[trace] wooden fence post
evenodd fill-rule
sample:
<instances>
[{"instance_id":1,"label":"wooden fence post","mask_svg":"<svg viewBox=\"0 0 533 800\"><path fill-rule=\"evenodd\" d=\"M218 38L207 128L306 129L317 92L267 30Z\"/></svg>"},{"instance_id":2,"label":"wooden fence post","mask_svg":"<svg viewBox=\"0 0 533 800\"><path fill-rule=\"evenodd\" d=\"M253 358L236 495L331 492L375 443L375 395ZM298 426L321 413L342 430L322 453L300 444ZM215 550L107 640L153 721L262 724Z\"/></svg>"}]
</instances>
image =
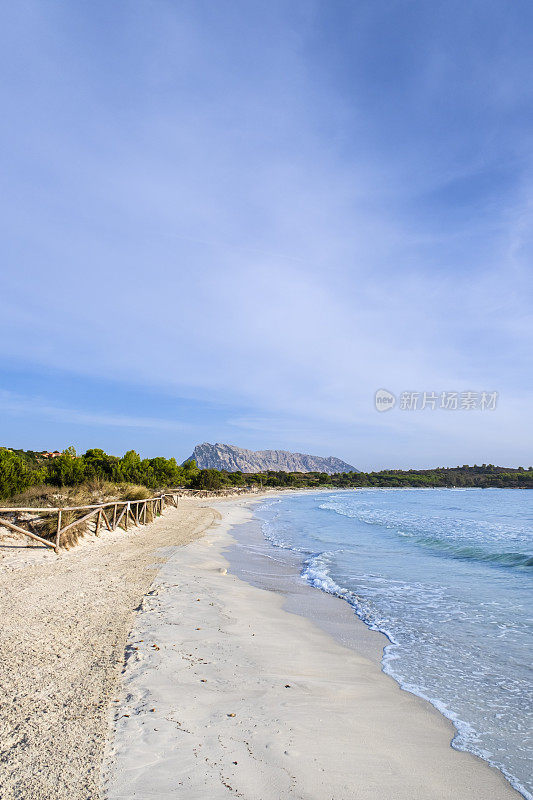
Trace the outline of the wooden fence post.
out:
<instances>
[{"instance_id":1,"label":"wooden fence post","mask_svg":"<svg viewBox=\"0 0 533 800\"><path fill-rule=\"evenodd\" d=\"M108 531L112 530L108 517L103 507L102 506L101 513L104 521L106 525Z\"/></svg>"},{"instance_id":2,"label":"wooden fence post","mask_svg":"<svg viewBox=\"0 0 533 800\"><path fill-rule=\"evenodd\" d=\"M62 511L60 508L58 511L57 527L56 536L55 548L54 548L56 553L59 553L59 548L61 529Z\"/></svg>"},{"instance_id":3,"label":"wooden fence post","mask_svg":"<svg viewBox=\"0 0 533 800\"><path fill-rule=\"evenodd\" d=\"M54 550L58 554L60 549L61 539L70 530L96 516L95 527L95 535L99 536L103 518L109 531L118 529L124 517L124 527L127 532L130 519L137 526L148 523L149 502L151 511L151 521L155 520L157 516L162 516L168 504L177 508L181 496L177 491L161 492L158 496L134 501L114 501L92 505L57 508L50 507L42 508L31 507L17 508L0 508L0 527L4 526L10 530L38 541ZM30 531L3 518L7 514L11 515L16 512L23 512L57 514L57 525L54 536L50 538L43 538L34 533L33 518L27 520ZM87 511L81 518L74 520L63 526L63 512L69 513ZM207 496L207 492L189 491L189 496ZM112 517L109 511L112 506L113 512ZM123 507L119 514L119 506Z\"/></svg>"}]
</instances>

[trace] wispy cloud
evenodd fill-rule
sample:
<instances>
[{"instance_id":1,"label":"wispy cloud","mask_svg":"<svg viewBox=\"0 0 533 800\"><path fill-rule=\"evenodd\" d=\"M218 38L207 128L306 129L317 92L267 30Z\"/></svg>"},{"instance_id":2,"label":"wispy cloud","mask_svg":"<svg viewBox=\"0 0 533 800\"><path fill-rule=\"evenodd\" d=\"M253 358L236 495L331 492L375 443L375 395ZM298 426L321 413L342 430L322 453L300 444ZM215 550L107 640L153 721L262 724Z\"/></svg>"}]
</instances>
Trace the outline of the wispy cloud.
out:
<instances>
[{"instance_id":1,"label":"wispy cloud","mask_svg":"<svg viewBox=\"0 0 533 800\"><path fill-rule=\"evenodd\" d=\"M371 405L375 388L496 387L509 402L495 413L492 432L510 462L522 455L520 432L528 428L527 410L511 403L528 389L532 244L527 225L533 183L525 114L530 94L532 12L522 3L472 6L382 3L243 4L206 9L194 2L142 4L133 16L110 4L48 6L32 0L10 6L1 53L7 62L2 109L10 120L1 142L9 188L1 207L6 266L0 289L0 355L23 364L116 381L118 386L132 383L220 405L220 439L228 416L272 421L241 429L245 444L264 445L283 436L286 449L306 436L328 453L344 426L347 461L355 460L363 427L372 432L374 446L394 458L445 457L462 443L454 420L414 419L408 439L388 421L377 422ZM470 453L485 453L487 433L474 426L469 434Z\"/></svg>"},{"instance_id":2,"label":"wispy cloud","mask_svg":"<svg viewBox=\"0 0 533 800\"><path fill-rule=\"evenodd\" d=\"M0 410L2 414L6 414L52 420L62 423L74 423L81 426L91 426L99 428L113 427L181 432L189 430L191 426L172 420L92 412L76 409L50 405L38 397L27 397L4 391L0 391Z\"/></svg>"}]
</instances>

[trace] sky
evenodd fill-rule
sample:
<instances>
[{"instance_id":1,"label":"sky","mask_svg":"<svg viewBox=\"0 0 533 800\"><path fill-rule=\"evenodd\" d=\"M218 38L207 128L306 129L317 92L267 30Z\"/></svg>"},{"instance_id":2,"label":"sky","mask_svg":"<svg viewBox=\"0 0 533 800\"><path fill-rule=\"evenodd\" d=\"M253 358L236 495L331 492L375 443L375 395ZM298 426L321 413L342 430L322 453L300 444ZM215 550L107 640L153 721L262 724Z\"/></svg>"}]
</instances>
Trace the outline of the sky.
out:
<instances>
[{"instance_id":1,"label":"sky","mask_svg":"<svg viewBox=\"0 0 533 800\"><path fill-rule=\"evenodd\" d=\"M159 455L185 460L197 443L219 441L253 449L275 448L339 457L362 469L492 463L528 467L533 461L532 301L533 245L533 6L529 0L323 0L232 0L157 0L70 2L22 0L4 6L1 38L0 221L0 444L33 450L100 447L117 455L134 448L144 457ZM375 391L393 392L397 404L385 413L375 410ZM440 408L442 393L458 392L458 408ZM495 408L481 408L482 393L498 393Z\"/></svg>"}]
</instances>

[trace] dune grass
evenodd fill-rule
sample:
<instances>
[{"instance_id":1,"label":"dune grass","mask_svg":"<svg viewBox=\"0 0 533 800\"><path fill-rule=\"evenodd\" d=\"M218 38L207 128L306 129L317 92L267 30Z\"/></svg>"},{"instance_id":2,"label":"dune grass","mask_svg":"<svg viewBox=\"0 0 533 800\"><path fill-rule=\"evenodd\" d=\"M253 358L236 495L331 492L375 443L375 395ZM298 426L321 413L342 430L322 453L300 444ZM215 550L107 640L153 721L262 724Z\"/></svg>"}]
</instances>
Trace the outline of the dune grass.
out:
<instances>
[{"instance_id":1,"label":"dune grass","mask_svg":"<svg viewBox=\"0 0 533 800\"><path fill-rule=\"evenodd\" d=\"M94 479L78 486L58 488L45 485L32 486L11 499L4 507L45 508L59 508L95 505L117 501L134 501L143 500L154 496L154 492L146 487L129 483L114 483L104 480ZM26 524L31 532L46 539L54 539L57 529L57 515L22 512L17 512L18 521ZM61 538L61 547L67 549L75 545L77 541L93 529L95 524L94 517L70 528ZM62 515L62 528L84 515L84 511L64 511ZM151 522L153 518L151 507L147 507L147 522ZM122 520L119 527L124 528L126 523Z\"/></svg>"}]
</instances>

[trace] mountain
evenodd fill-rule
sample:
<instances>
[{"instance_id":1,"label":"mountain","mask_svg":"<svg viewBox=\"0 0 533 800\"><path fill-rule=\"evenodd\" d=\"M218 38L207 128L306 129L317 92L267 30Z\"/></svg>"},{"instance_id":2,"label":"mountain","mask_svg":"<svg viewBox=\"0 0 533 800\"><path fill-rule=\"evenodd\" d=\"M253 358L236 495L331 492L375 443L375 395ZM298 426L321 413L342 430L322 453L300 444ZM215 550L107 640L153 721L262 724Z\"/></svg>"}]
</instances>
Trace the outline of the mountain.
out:
<instances>
[{"instance_id":1,"label":"mountain","mask_svg":"<svg viewBox=\"0 0 533 800\"><path fill-rule=\"evenodd\" d=\"M212 468L231 472L240 471L246 473L264 472L268 470L290 472L321 472L329 474L349 472L359 472L354 467L335 457L322 457L277 450L253 451L237 447L232 445L204 443L196 446L193 453L188 460L194 459L198 467L202 469Z\"/></svg>"}]
</instances>

